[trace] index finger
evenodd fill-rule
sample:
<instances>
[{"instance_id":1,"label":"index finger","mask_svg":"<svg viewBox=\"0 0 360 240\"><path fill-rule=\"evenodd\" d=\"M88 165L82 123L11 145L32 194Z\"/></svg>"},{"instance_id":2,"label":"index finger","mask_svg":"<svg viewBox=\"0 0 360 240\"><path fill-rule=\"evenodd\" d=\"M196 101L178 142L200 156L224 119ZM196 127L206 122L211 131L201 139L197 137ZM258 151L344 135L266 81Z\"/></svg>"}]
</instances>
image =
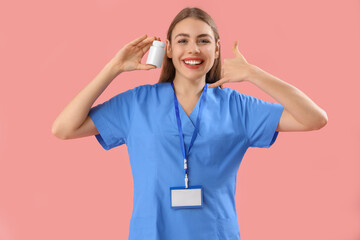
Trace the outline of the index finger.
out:
<instances>
[{"instance_id":1,"label":"index finger","mask_svg":"<svg viewBox=\"0 0 360 240\"><path fill-rule=\"evenodd\" d=\"M144 42L141 43L137 45L141 48L145 46L145 45L152 44L153 41L156 40L156 37L152 37L148 38L142 41Z\"/></svg>"},{"instance_id":2,"label":"index finger","mask_svg":"<svg viewBox=\"0 0 360 240\"><path fill-rule=\"evenodd\" d=\"M137 44L147 37L147 34L146 34L144 35L143 35L140 37L130 42L129 45L136 45Z\"/></svg>"}]
</instances>

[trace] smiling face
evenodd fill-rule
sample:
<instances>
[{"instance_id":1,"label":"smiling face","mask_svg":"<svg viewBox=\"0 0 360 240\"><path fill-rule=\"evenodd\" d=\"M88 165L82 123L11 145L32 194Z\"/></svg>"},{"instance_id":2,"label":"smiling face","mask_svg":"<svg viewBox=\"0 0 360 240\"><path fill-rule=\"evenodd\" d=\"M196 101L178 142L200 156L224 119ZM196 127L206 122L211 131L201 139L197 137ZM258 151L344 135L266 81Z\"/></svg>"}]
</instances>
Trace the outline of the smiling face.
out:
<instances>
[{"instance_id":1,"label":"smiling face","mask_svg":"<svg viewBox=\"0 0 360 240\"><path fill-rule=\"evenodd\" d=\"M176 24L173 30L171 38L172 46L167 38L166 40L167 52L167 56L172 59L173 64L176 70L175 78L181 79L185 78L188 80L195 81L199 80L205 81L206 74L213 66L215 59L219 57L220 40L218 40L216 44L213 32L210 26L206 23L198 19L192 18L185 18ZM187 65L183 60L189 58L198 58L202 62L199 66L193 65Z\"/></svg>"}]
</instances>

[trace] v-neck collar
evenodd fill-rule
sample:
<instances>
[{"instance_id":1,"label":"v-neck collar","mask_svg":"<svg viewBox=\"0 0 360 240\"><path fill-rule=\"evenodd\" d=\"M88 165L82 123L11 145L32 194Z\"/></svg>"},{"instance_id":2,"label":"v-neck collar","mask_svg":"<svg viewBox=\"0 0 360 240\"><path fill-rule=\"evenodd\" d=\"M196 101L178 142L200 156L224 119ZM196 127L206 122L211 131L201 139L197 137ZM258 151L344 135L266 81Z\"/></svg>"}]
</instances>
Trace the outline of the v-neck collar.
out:
<instances>
[{"instance_id":1,"label":"v-neck collar","mask_svg":"<svg viewBox=\"0 0 360 240\"><path fill-rule=\"evenodd\" d=\"M179 113L184 134L192 136L193 132L195 129L196 122L199 110L199 107L201 99L204 93L204 91L203 90L194 108L190 114L189 116L186 114L182 107L180 103L178 104L179 108ZM173 99L174 95L174 91L171 85L171 82L169 82L168 87L171 93L172 110L170 112L171 116L172 115L171 119L173 120L174 125L177 130L177 122L175 112L174 100ZM200 132L201 126L198 132L198 133L201 137L201 130ZM206 101L202 104L206 105ZM209 89L206 90L209 92ZM203 108L206 106L202 106Z\"/></svg>"}]
</instances>

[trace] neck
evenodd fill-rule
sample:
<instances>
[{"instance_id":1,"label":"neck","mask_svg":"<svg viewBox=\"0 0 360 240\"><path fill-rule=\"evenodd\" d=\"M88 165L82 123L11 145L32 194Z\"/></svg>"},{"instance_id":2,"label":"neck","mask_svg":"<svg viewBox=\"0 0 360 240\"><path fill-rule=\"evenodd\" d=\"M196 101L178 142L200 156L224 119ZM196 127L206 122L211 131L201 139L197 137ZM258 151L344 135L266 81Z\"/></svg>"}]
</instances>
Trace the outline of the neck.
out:
<instances>
[{"instance_id":1,"label":"neck","mask_svg":"<svg viewBox=\"0 0 360 240\"><path fill-rule=\"evenodd\" d=\"M176 95L179 96L188 98L195 97L199 97L201 94L205 86L205 81L204 79L194 80L196 81L192 80L191 81L186 79L178 80L178 78L175 78L173 82Z\"/></svg>"}]
</instances>

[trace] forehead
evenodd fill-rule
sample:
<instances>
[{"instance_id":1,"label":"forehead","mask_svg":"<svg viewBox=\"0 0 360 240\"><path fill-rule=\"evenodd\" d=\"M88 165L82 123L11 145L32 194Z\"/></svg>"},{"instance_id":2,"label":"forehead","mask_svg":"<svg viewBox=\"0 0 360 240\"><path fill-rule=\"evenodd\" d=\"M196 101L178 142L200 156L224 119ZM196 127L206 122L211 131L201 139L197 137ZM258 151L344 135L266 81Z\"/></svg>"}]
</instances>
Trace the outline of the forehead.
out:
<instances>
[{"instance_id":1,"label":"forehead","mask_svg":"<svg viewBox=\"0 0 360 240\"><path fill-rule=\"evenodd\" d=\"M180 33L182 33L190 35L190 37L196 37L200 34L208 34L213 37L213 33L211 28L208 24L201 20L192 18L186 18L177 23L174 28L172 34L172 38L173 38Z\"/></svg>"}]
</instances>

